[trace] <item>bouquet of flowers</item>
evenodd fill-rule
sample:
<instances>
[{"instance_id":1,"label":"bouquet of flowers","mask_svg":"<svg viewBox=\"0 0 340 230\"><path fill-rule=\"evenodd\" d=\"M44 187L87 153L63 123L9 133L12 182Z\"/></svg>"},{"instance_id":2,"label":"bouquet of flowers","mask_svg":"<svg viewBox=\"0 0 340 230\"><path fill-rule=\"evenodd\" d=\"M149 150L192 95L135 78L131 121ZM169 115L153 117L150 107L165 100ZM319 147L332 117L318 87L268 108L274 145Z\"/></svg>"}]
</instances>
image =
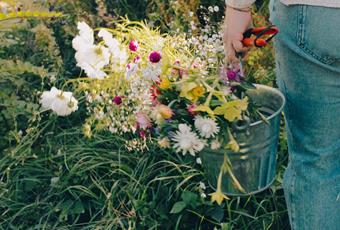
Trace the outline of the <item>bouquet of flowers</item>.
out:
<instances>
[{"instance_id":1,"label":"bouquet of flowers","mask_svg":"<svg viewBox=\"0 0 340 230\"><path fill-rule=\"evenodd\" d=\"M235 152L239 151L239 146L232 133L232 125L238 122L256 119L261 115L247 95L247 89L255 87L247 82L239 63L233 63L223 68L224 55L221 34L199 35L195 37L188 38L182 35L173 36L162 34L157 30L152 29L143 23L124 20L113 29L101 28L94 30L84 22L78 23L79 34L73 39L73 46L76 51L75 58L79 67L84 71L85 77L77 78L65 82L61 90L54 87L49 91L43 92L41 102L43 108L54 111L57 115L65 116L70 114L78 109L78 101L72 93L83 96L88 114L83 130L86 137L90 137L94 131L107 130L113 134L122 135L126 138L126 147L130 150L135 149L142 150L146 148L149 140L156 140L161 148L167 148L184 155L188 154L194 157L200 163L197 154L205 148L217 149L226 148ZM226 197L221 194L220 185L217 189L217 196L213 193L213 199L219 203ZM75 84L74 92L64 92L63 88L70 83Z\"/></svg>"}]
</instances>

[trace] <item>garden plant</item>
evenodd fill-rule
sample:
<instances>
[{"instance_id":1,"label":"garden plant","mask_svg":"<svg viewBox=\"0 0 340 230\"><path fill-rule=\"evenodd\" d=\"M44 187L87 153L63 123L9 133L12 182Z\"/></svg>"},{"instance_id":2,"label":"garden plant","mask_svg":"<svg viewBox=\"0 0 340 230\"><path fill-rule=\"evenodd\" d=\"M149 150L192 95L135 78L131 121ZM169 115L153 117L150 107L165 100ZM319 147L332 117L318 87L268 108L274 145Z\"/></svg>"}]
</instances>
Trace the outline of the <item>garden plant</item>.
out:
<instances>
[{"instance_id":1,"label":"garden plant","mask_svg":"<svg viewBox=\"0 0 340 230\"><path fill-rule=\"evenodd\" d=\"M224 8L223 1L171 0L116 1L112 0L70 1L0 1L0 220L0 229L289 229L288 217L281 185L282 175L287 163L286 133L281 129L278 156L277 175L271 187L256 195L241 197L226 197L209 187L198 154L204 147L215 148L225 147L237 151L238 145L227 125L249 113L250 119L265 119L244 93L245 89L254 87L249 82L264 84L275 87L274 53L271 45L258 49L252 49L244 59L244 74L234 66L223 70L223 46L221 36L221 26ZM254 26L268 26L268 15L266 1L255 9ZM226 114L220 108L228 108L234 112ZM190 143L183 142L184 136L190 139Z\"/></svg>"}]
</instances>

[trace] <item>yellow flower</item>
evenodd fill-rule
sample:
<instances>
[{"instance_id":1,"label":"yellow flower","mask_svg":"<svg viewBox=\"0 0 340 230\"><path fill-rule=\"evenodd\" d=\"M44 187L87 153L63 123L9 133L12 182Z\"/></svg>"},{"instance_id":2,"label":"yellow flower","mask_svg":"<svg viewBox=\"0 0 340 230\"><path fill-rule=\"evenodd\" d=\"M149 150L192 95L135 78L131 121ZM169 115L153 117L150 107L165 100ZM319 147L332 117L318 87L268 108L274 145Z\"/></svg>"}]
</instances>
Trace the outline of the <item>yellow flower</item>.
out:
<instances>
[{"instance_id":1,"label":"yellow flower","mask_svg":"<svg viewBox=\"0 0 340 230\"><path fill-rule=\"evenodd\" d=\"M210 110L212 109L208 106L204 105L200 105L198 106L193 110L196 112L205 112L209 114L211 118L215 119L215 115L213 110Z\"/></svg>"},{"instance_id":2,"label":"yellow flower","mask_svg":"<svg viewBox=\"0 0 340 230\"><path fill-rule=\"evenodd\" d=\"M83 132L85 137L89 138L93 137L92 136L91 126L89 124L85 124L83 127Z\"/></svg>"},{"instance_id":3,"label":"yellow flower","mask_svg":"<svg viewBox=\"0 0 340 230\"><path fill-rule=\"evenodd\" d=\"M159 86L161 89L165 90L170 88L171 83L167 77L165 77L161 79L161 82Z\"/></svg>"},{"instance_id":4,"label":"yellow flower","mask_svg":"<svg viewBox=\"0 0 340 230\"><path fill-rule=\"evenodd\" d=\"M157 108L158 112L164 120L165 119L170 119L172 117L173 113L173 112L168 106L161 104L162 105L158 105Z\"/></svg>"},{"instance_id":5,"label":"yellow flower","mask_svg":"<svg viewBox=\"0 0 340 230\"><path fill-rule=\"evenodd\" d=\"M158 139L158 143L161 148L169 148L170 146L170 142L168 138L166 137L165 137L161 139Z\"/></svg>"},{"instance_id":6,"label":"yellow flower","mask_svg":"<svg viewBox=\"0 0 340 230\"><path fill-rule=\"evenodd\" d=\"M182 86L181 90L180 97L184 97L191 101L196 102L205 92L205 91L204 87L198 85L197 83L193 82L185 82Z\"/></svg>"},{"instance_id":7,"label":"yellow flower","mask_svg":"<svg viewBox=\"0 0 340 230\"><path fill-rule=\"evenodd\" d=\"M217 188L215 192L210 194L211 198L211 202L215 202L216 201L218 205L221 205L224 200L229 200L229 198L224 194L223 194L222 190L221 186L222 188L222 173L223 173L221 169L219 175L218 179Z\"/></svg>"},{"instance_id":8,"label":"yellow flower","mask_svg":"<svg viewBox=\"0 0 340 230\"><path fill-rule=\"evenodd\" d=\"M248 99L246 96L244 99L240 99L228 102L227 102L220 106L215 109L214 112L217 115L224 115L224 118L229 121L232 122L237 119L240 120L242 119L242 111L243 111L247 110L248 104Z\"/></svg>"},{"instance_id":9,"label":"yellow flower","mask_svg":"<svg viewBox=\"0 0 340 230\"><path fill-rule=\"evenodd\" d=\"M228 146L231 150L235 152L239 152L240 150L240 148L237 142L233 137L228 144Z\"/></svg>"},{"instance_id":10,"label":"yellow flower","mask_svg":"<svg viewBox=\"0 0 340 230\"><path fill-rule=\"evenodd\" d=\"M200 98L205 92L205 91L204 87L200 86L196 86L198 87L195 87L192 91L193 96L197 98Z\"/></svg>"}]
</instances>

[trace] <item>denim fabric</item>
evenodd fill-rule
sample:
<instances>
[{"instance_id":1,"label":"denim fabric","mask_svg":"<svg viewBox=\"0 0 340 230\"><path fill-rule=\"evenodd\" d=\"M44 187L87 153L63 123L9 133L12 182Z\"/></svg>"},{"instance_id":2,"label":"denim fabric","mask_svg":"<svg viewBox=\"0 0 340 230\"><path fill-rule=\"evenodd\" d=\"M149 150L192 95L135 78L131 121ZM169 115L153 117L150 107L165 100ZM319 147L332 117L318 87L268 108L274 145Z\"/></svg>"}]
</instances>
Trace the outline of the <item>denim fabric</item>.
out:
<instances>
[{"instance_id":1,"label":"denim fabric","mask_svg":"<svg viewBox=\"0 0 340 230\"><path fill-rule=\"evenodd\" d=\"M286 96L287 102L285 109L286 128L288 134L289 164L284 174L283 185L289 213L290 223L293 230L340 230L340 224L340 9L303 5L285 6L277 0L272 0L270 6L272 23L279 27L280 33L275 39L277 82L280 89Z\"/></svg>"}]
</instances>

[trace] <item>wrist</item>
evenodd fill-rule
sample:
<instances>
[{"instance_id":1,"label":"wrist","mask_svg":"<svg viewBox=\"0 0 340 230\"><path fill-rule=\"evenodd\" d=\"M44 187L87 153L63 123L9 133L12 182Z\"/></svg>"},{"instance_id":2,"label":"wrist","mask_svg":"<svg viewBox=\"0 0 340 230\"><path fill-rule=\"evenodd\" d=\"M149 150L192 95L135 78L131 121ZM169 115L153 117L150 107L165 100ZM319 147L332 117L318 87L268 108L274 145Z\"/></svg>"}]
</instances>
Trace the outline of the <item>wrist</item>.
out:
<instances>
[{"instance_id":1,"label":"wrist","mask_svg":"<svg viewBox=\"0 0 340 230\"><path fill-rule=\"evenodd\" d=\"M252 11L252 7L251 6L247 7L235 7L228 4L226 4L227 9L234 10L236 11L248 13Z\"/></svg>"}]
</instances>

